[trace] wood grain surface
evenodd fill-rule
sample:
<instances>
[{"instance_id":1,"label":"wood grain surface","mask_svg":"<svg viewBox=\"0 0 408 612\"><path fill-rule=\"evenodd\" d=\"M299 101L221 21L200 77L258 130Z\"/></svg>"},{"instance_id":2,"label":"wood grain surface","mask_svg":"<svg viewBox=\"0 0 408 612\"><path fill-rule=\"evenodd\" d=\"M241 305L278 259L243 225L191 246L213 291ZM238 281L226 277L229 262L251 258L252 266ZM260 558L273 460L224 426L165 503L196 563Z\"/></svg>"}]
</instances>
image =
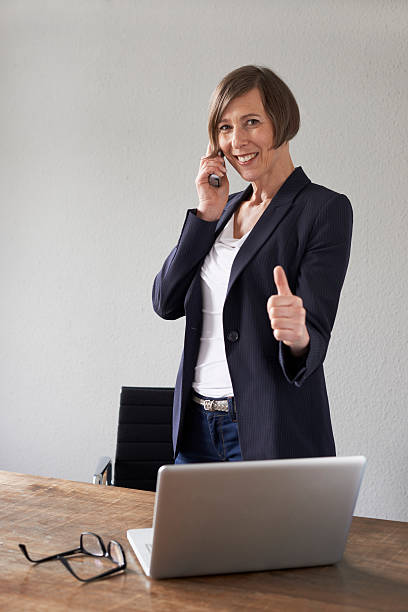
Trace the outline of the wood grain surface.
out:
<instances>
[{"instance_id":1,"label":"wood grain surface","mask_svg":"<svg viewBox=\"0 0 408 612\"><path fill-rule=\"evenodd\" d=\"M354 517L344 557L340 563L326 567L173 579L155 581L146 577L128 544L126 534L128 528L150 527L152 522L154 493L0 471L0 609L6 611L36 611L94 610L189 611L270 610L286 612L383 610L389 612L408 612L408 523ZM24 558L18 547L19 542L26 544L29 552L39 556L57 553L78 546L81 531L92 531L100 534L106 543L111 539L118 540L126 551L128 566L126 573L88 584L75 580L60 563L55 561L34 566ZM86 572L102 572L103 561L84 559L76 567Z\"/></svg>"}]
</instances>

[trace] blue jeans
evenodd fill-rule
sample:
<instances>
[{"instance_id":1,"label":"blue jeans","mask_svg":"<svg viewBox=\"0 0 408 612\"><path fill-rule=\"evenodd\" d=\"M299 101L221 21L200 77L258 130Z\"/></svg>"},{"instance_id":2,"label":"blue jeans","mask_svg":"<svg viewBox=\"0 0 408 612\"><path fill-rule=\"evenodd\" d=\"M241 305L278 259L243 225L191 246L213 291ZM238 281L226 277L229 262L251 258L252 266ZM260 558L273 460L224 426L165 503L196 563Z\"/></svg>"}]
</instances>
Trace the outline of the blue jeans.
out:
<instances>
[{"instance_id":1,"label":"blue jeans","mask_svg":"<svg viewBox=\"0 0 408 612\"><path fill-rule=\"evenodd\" d=\"M209 398L196 393L194 394L204 399L228 399L228 412L218 411L211 412L205 411L203 406L195 402L191 399L185 413L178 453L174 463L178 464L223 461L238 461L242 460L238 434L237 416L233 397Z\"/></svg>"}]
</instances>

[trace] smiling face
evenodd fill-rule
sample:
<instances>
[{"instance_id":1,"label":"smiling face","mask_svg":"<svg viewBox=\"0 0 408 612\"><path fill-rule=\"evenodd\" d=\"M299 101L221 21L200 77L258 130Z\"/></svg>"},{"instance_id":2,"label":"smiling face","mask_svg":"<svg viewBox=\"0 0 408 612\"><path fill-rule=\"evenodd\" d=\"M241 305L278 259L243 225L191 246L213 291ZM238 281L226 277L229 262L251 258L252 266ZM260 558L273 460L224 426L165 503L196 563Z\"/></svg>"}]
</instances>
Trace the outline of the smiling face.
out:
<instances>
[{"instance_id":1,"label":"smiling face","mask_svg":"<svg viewBox=\"0 0 408 612\"><path fill-rule=\"evenodd\" d=\"M255 88L244 95L234 98L227 106L217 127L219 146L230 163L245 180L251 182L259 181L273 173L274 166L278 163L283 147L287 147L287 142L277 149L273 149L274 137L274 128L271 120L265 111L259 90Z\"/></svg>"}]
</instances>

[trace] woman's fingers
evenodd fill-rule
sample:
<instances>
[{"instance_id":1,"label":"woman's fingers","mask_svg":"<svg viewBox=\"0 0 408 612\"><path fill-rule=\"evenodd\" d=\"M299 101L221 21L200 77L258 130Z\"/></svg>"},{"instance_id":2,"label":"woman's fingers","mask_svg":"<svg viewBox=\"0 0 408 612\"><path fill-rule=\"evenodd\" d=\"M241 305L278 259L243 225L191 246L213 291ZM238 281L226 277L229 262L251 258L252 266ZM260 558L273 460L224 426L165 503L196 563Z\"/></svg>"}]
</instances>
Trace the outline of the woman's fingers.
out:
<instances>
[{"instance_id":1,"label":"woman's fingers","mask_svg":"<svg viewBox=\"0 0 408 612\"><path fill-rule=\"evenodd\" d=\"M290 316L290 312L287 307L272 307L268 309L268 311L269 315L275 317L288 317Z\"/></svg>"},{"instance_id":2,"label":"woman's fingers","mask_svg":"<svg viewBox=\"0 0 408 612\"><path fill-rule=\"evenodd\" d=\"M277 341L282 341L295 350L304 350L310 342L310 339L306 325L306 311L303 305L302 299L297 296L289 295L274 295L269 297L267 304L267 310L274 336Z\"/></svg>"},{"instance_id":3,"label":"woman's fingers","mask_svg":"<svg viewBox=\"0 0 408 612\"><path fill-rule=\"evenodd\" d=\"M276 307L276 308L280 307L284 308L291 307L303 307L303 302L301 297L292 295L288 296L275 295L272 295L268 298L267 305L268 312L272 307Z\"/></svg>"},{"instance_id":4,"label":"woman's fingers","mask_svg":"<svg viewBox=\"0 0 408 612\"><path fill-rule=\"evenodd\" d=\"M278 296L274 295L269 298L267 302L267 311L271 322L271 326L275 329L292 329L299 325L305 325L306 310L303 308L301 299L295 296Z\"/></svg>"},{"instance_id":5,"label":"woman's fingers","mask_svg":"<svg viewBox=\"0 0 408 612\"><path fill-rule=\"evenodd\" d=\"M273 329L289 329L287 330L293 329L301 322L289 317L287 318L271 318L271 325Z\"/></svg>"},{"instance_id":6,"label":"woman's fingers","mask_svg":"<svg viewBox=\"0 0 408 612\"><path fill-rule=\"evenodd\" d=\"M213 158L215 157L209 158L205 158L205 157L200 159L200 166L208 165L209 164L218 166L221 168L225 169L225 165L222 159L220 158Z\"/></svg>"},{"instance_id":7,"label":"woman's fingers","mask_svg":"<svg viewBox=\"0 0 408 612\"><path fill-rule=\"evenodd\" d=\"M290 318L294 316L299 316L301 319L305 314L306 310L302 307L297 305L282 307L274 307L268 308L268 312L270 317L277 318Z\"/></svg>"},{"instance_id":8,"label":"woman's fingers","mask_svg":"<svg viewBox=\"0 0 408 612\"><path fill-rule=\"evenodd\" d=\"M199 181L204 180L208 180L208 176L211 174L215 174L218 176L222 177L226 175L226 170L225 166L221 165L215 158L205 158L200 164L199 174L197 178Z\"/></svg>"},{"instance_id":9,"label":"woman's fingers","mask_svg":"<svg viewBox=\"0 0 408 612\"><path fill-rule=\"evenodd\" d=\"M300 330L296 333L295 331L291 330L280 329L276 329L272 332L276 340L285 342L290 344L288 345L293 345L301 340L303 336Z\"/></svg>"},{"instance_id":10,"label":"woman's fingers","mask_svg":"<svg viewBox=\"0 0 408 612\"><path fill-rule=\"evenodd\" d=\"M211 164L221 168L225 170L225 164L223 159L219 157L202 157L200 161L200 167L204 166L205 165Z\"/></svg>"}]
</instances>

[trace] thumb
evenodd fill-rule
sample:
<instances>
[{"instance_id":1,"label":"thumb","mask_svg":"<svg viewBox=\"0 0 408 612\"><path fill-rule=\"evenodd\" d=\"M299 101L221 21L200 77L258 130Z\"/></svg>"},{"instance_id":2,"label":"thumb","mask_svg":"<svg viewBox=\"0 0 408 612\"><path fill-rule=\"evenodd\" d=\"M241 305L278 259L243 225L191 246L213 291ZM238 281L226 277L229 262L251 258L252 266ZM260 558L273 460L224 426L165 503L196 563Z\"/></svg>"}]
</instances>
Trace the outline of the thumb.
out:
<instances>
[{"instance_id":1,"label":"thumb","mask_svg":"<svg viewBox=\"0 0 408 612\"><path fill-rule=\"evenodd\" d=\"M274 269L274 280L278 291L278 295L292 295L287 279L285 272L282 266L276 266Z\"/></svg>"}]
</instances>

